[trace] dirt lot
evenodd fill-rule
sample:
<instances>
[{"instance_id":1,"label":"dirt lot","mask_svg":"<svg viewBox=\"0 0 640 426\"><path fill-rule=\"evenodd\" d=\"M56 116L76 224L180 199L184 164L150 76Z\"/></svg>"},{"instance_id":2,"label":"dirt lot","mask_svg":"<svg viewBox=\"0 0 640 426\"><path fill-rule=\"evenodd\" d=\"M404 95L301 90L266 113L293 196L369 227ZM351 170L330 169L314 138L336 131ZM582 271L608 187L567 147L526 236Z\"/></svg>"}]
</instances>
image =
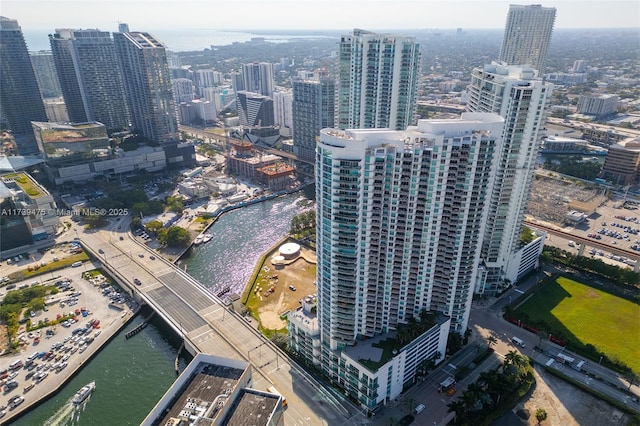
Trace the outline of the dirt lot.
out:
<instances>
[{"instance_id":1,"label":"dirt lot","mask_svg":"<svg viewBox=\"0 0 640 426\"><path fill-rule=\"evenodd\" d=\"M630 419L628 415L600 400L547 373L541 369L537 368L535 389L531 395L516 406L514 411L524 408L530 413L529 419L520 423L531 426L538 425L535 415L537 409L542 408L547 412L548 417L540 425L585 426L626 425ZM504 423L499 421L499 424L513 424L512 422ZM511 419L516 420L515 415Z\"/></svg>"},{"instance_id":2,"label":"dirt lot","mask_svg":"<svg viewBox=\"0 0 640 426\"><path fill-rule=\"evenodd\" d=\"M273 255L277 255L277 249L268 255L252 288L251 295L247 304L248 308L258 315L261 324L265 329L278 330L286 327L286 321L280 319L280 315L289 310L296 310L300 305L300 299L311 294L316 294L315 277L316 270L315 259L315 253L302 247L300 256L290 263L280 266L273 265L271 261ZM291 290L290 286L294 286L295 290Z\"/></svg>"}]
</instances>

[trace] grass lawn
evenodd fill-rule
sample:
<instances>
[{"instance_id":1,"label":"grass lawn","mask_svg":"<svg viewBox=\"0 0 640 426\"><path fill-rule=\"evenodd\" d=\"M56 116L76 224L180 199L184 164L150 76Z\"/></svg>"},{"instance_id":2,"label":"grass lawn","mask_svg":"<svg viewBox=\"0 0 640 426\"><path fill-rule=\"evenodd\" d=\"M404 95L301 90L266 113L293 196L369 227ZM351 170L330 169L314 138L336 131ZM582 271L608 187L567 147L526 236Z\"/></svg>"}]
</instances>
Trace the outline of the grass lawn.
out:
<instances>
[{"instance_id":1,"label":"grass lawn","mask_svg":"<svg viewBox=\"0 0 640 426\"><path fill-rule=\"evenodd\" d=\"M640 306L634 303L565 277L558 277L555 281L546 285L515 311L516 315L521 318L523 313L533 322L543 322L550 327L545 331L560 333L563 339L568 340L569 344L585 345L590 344L611 358L617 358L636 372L640 371Z\"/></svg>"}]
</instances>

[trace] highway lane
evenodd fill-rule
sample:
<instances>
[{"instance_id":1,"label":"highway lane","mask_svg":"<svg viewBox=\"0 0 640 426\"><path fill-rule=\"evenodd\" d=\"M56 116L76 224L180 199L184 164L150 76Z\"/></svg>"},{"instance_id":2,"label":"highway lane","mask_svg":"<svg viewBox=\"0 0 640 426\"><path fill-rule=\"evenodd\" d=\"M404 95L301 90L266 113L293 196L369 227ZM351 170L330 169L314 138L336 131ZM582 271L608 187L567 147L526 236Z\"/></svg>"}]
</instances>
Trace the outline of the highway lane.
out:
<instances>
[{"instance_id":1,"label":"highway lane","mask_svg":"<svg viewBox=\"0 0 640 426\"><path fill-rule=\"evenodd\" d=\"M121 278L127 282L130 290L142 293L154 307L167 317L176 331L186 334L190 342L203 352L249 361L253 367L254 386L264 390L273 383L291 403L285 414L285 423L300 425L335 424L362 424L366 419L343 395L329 391L262 336L246 319L226 309L214 295L186 273L158 256L153 261L148 257L154 253L149 248L140 243L127 232L116 230L112 224L104 231L81 233L80 238L104 263L112 267ZM134 278L139 278L143 285L137 287L133 283Z\"/></svg>"}]
</instances>

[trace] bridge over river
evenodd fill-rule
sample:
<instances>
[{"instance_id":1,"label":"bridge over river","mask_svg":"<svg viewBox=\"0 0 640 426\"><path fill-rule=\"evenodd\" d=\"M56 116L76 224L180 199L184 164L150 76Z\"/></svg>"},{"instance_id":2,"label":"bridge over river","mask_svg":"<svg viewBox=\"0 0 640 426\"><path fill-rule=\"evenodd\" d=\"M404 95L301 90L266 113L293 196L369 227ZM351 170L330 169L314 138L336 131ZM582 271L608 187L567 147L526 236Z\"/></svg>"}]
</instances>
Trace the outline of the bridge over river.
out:
<instances>
[{"instance_id":1,"label":"bridge over river","mask_svg":"<svg viewBox=\"0 0 640 426\"><path fill-rule=\"evenodd\" d=\"M193 354L201 352L246 361L253 366L254 387L264 390L273 383L289 401L289 406L285 413L285 423L299 425L346 424L361 424L367 421L352 404L341 394L321 384L292 361L281 351L257 331L254 320L242 317L223 305L219 299L192 277L173 264L159 257L150 259L154 252L138 242L127 232L116 229L116 223L123 229L128 227L124 221L111 223L105 230L78 232L78 237L87 251L100 261L103 267L116 281L139 301L145 303L152 308L184 339L186 349ZM133 283L136 279L140 281L140 286Z\"/></svg>"}]
</instances>

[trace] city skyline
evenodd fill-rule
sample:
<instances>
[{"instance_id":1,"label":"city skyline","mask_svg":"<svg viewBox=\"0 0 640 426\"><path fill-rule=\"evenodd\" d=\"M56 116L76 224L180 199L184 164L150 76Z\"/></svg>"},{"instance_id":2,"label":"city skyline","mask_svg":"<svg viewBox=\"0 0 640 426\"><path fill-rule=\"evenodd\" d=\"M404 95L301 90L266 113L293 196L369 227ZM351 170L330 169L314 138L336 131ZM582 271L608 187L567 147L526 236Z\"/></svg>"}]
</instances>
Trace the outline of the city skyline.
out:
<instances>
[{"instance_id":1,"label":"city skyline","mask_svg":"<svg viewBox=\"0 0 640 426\"><path fill-rule=\"evenodd\" d=\"M115 31L119 22L127 22L135 29L149 31L157 30L169 27L173 29L260 30L298 30L302 29L335 30L362 27L372 30L413 29L446 29L453 28L482 29L503 29L509 5L540 3L502 0L482 2L429 0L425 1L405 0L394 2L387 0L370 1L356 0L341 1L329 0L303 1L283 0L272 2L262 2L255 0L243 0L232 2L189 0L185 2L138 0L131 1L113 0L105 2L94 0L79 1L15 0L3 0L3 15L20 21L24 31L45 30L68 27L77 28L98 28L105 31ZM557 29L574 28L632 28L640 26L640 3L633 1L588 1L556 0L542 3L543 7L554 7L558 10ZM238 18L229 20L230 16L238 17L238 11L245 12ZM425 13L415 13L421 10Z\"/></svg>"}]
</instances>

